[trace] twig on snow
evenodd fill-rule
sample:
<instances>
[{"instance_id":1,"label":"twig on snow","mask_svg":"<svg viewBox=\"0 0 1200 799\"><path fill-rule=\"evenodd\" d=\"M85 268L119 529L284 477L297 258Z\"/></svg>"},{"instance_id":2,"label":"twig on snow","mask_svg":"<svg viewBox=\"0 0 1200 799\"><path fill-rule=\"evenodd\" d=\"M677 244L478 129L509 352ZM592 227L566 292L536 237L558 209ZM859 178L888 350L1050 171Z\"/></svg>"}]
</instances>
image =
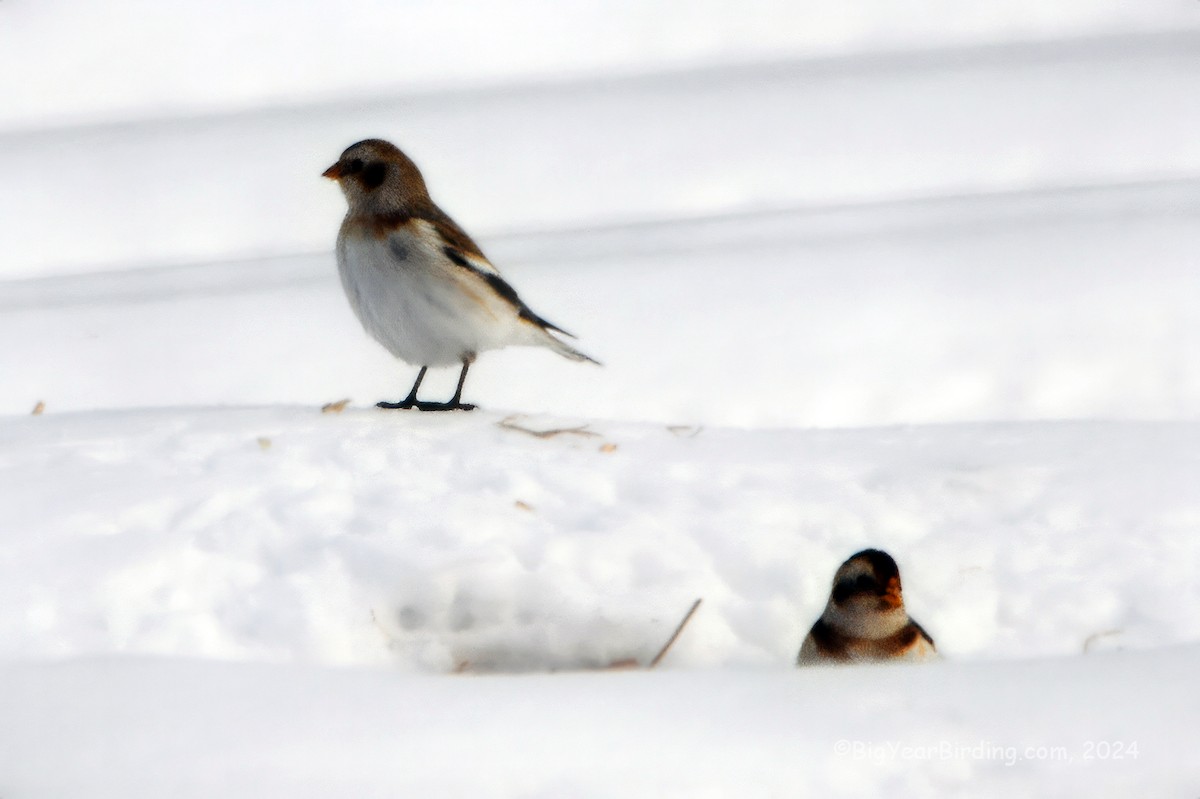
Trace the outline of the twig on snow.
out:
<instances>
[{"instance_id":1,"label":"twig on snow","mask_svg":"<svg viewBox=\"0 0 1200 799\"><path fill-rule=\"evenodd\" d=\"M681 621L670 638L650 663L647 669L653 669L662 661L683 630L697 610L701 603L702 599L698 598L694 602Z\"/></svg>"},{"instance_id":2,"label":"twig on snow","mask_svg":"<svg viewBox=\"0 0 1200 799\"><path fill-rule=\"evenodd\" d=\"M555 428L544 430L536 430L524 427L514 423L521 416L513 415L505 418L495 424L499 427L505 429L524 433L540 439L547 439L564 434L570 434L588 437L597 437L598 433L588 430L586 425L569 428Z\"/></svg>"},{"instance_id":3,"label":"twig on snow","mask_svg":"<svg viewBox=\"0 0 1200 799\"><path fill-rule=\"evenodd\" d=\"M669 425L665 428L673 434L679 437L693 438L699 435L705 429L700 425Z\"/></svg>"},{"instance_id":4,"label":"twig on snow","mask_svg":"<svg viewBox=\"0 0 1200 799\"><path fill-rule=\"evenodd\" d=\"M1092 645L1102 638L1118 635L1123 632L1121 629L1111 629L1100 631L1090 634L1084 641L1082 650L1084 654L1088 653Z\"/></svg>"},{"instance_id":5,"label":"twig on snow","mask_svg":"<svg viewBox=\"0 0 1200 799\"><path fill-rule=\"evenodd\" d=\"M373 624L383 637L387 643L388 649L393 650L396 648L397 642L396 638L387 630L379 620L374 609L370 608L370 617Z\"/></svg>"}]
</instances>

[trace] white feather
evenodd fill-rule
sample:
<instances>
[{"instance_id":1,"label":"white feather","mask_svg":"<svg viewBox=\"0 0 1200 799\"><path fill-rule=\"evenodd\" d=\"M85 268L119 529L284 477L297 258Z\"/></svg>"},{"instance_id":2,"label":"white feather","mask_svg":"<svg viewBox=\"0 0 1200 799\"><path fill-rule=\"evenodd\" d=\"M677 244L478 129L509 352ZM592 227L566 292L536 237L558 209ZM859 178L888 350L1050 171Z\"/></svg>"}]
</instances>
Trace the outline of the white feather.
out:
<instances>
[{"instance_id":1,"label":"white feather","mask_svg":"<svg viewBox=\"0 0 1200 799\"><path fill-rule=\"evenodd\" d=\"M483 351L514 345L537 345L549 347L569 357L580 355L540 327L521 318L516 307L498 294L485 278L454 262L444 253L444 242L427 222L405 225L385 238L377 238L359 229L343 230L338 239L337 252L340 279L351 305L366 330L395 356L417 366L452 366ZM499 274L487 260L467 257L473 267L484 273Z\"/></svg>"}]
</instances>

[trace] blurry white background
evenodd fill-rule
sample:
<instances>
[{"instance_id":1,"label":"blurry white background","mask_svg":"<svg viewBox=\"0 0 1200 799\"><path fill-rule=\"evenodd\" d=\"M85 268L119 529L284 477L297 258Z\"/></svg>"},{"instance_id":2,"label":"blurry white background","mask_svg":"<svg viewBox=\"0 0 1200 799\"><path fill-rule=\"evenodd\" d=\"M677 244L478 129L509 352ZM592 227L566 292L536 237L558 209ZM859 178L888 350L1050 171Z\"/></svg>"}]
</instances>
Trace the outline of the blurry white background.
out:
<instances>
[{"instance_id":1,"label":"blurry white background","mask_svg":"<svg viewBox=\"0 0 1200 799\"><path fill-rule=\"evenodd\" d=\"M755 425L827 425L1059 417L1194 418L1200 397L1197 253L1200 238L1200 8L1191 1L1095 2L602 2L264 4L115 2L101 5L7 0L0 7L0 243L0 412L25 412L39 399L60 410L116 406L316 402L348 396L364 404L403 392L412 375L362 334L339 294L331 249L344 201L319 174L348 143L373 135L393 139L422 165L436 200L465 226L538 311L576 334L607 369L585 370L530 351L490 355L472 372L471 394L485 406L611 417Z\"/></svg>"}]
</instances>

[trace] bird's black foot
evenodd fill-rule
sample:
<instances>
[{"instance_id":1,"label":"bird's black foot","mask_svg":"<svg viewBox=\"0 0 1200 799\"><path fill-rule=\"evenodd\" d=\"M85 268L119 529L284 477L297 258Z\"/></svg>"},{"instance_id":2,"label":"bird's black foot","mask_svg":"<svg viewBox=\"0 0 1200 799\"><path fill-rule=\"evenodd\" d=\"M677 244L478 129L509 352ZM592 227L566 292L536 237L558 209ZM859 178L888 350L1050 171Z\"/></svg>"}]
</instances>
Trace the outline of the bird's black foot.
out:
<instances>
[{"instance_id":1,"label":"bird's black foot","mask_svg":"<svg viewBox=\"0 0 1200 799\"><path fill-rule=\"evenodd\" d=\"M475 356L471 353L463 358L462 367L455 392L452 398L445 402L422 402L417 399L417 394L428 367L422 366L408 396L400 402L391 402L383 401L379 402L375 405L382 409L416 409L422 411L470 411L476 409L476 405L464 403L459 402L468 369Z\"/></svg>"},{"instance_id":2,"label":"bird's black foot","mask_svg":"<svg viewBox=\"0 0 1200 799\"><path fill-rule=\"evenodd\" d=\"M447 402L418 402L414 405L418 410L434 412L439 411L470 411L476 409L476 405L454 401Z\"/></svg>"},{"instance_id":3,"label":"bird's black foot","mask_svg":"<svg viewBox=\"0 0 1200 799\"><path fill-rule=\"evenodd\" d=\"M393 402L381 401L376 403L376 407L383 409L410 409L418 407L422 404L411 398L398 402Z\"/></svg>"}]
</instances>

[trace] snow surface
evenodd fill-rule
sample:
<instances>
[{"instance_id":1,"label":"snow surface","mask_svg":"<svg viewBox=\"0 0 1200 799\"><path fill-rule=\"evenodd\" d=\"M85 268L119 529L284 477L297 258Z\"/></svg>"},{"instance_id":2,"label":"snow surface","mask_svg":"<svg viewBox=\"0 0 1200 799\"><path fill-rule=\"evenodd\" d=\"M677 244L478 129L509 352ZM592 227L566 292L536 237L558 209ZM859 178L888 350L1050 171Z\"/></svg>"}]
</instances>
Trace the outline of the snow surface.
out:
<instances>
[{"instance_id":1,"label":"snow surface","mask_svg":"<svg viewBox=\"0 0 1200 799\"><path fill-rule=\"evenodd\" d=\"M543 439L515 429L577 428L587 420L506 418L492 413L440 416L278 407L252 410L176 410L12 418L3 423L6 527L37 532L6 539L0 622L4 655L56 656L119 652L295 662L391 664L408 671L591 669L631 657L649 661L696 596L704 607L672 652L673 666L787 666L825 600L833 572L847 554L873 544L898 554L911 610L952 658L1078 655L1085 647L1170 645L1200 639L1200 586L1190 575L1199 557L1200 426L1193 424L1064 424L951 426L833 431L742 431L601 423ZM72 501L55 502L70 485Z\"/></svg>"},{"instance_id":2,"label":"snow surface","mask_svg":"<svg viewBox=\"0 0 1200 799\"><path fill-rule=\"evenodd\" d=\"M1081 791L1117 796L1150 784L1162 795L1182 795L1200 776L1194 757L1199 649L1200 629L1200 596L1194 566L1200 554L1200 426L1190 423L1065 423L750 431L603 423L541 439L523 431L586 421L476 414L439 417L279 406L256 409L190 409L10 417L3 422L0 576L0 656L17 660L85 657L65 664L0 667L2 785L17 796L207 795L220 784L229 795L431 792L447 795L858 795L1002 795L1019 785L1049 795ZM845 555L865 545L883 546L900 557L909 609L936 637L948 661L936 666L795 670L790 665L806 628L821 611L833 570ZM650 660L696 596L704 602L655 675L545 675ZM261 668L216 666L211 659L270 664ZM111 657L153 654L171 660L132 661ZM544 676L471 677L514 672Z\"/></svg>"},{"instance_id":3,"label":"snow surface","mask_svg":"<svg viewBox=\"0 0 1200 799\"><path fill-rule=\"evenodd\" d=\"M797 214L507 239L487 248L535 311L579 336L579 347L605 364L603 369L569 363L549 352L513 349L481 357L468 376L467 397L491 409L684 424L755 426L834 426L1073 418L1196 419L1200 401L1200 280L1193 253L1200 252L1200 183L852 209L820 215ZM1 411L25 413L41 398L54 410L324 402L349 397L362 406L404 395L416 374L368 338L347 308L331 253L0 284L0 335L14 344L0 349ZM452 393L456 370L440 370L429 377L430 396Z\"/></svg>"},{"instance_id":4,"label":"snow surface","mask_svg":"<svg viewBox=\"0 0 1200 799\"><path fill-rule=\"evenodd\" d=\"M841 669L692 671L438 678L377 669L326 669L121 658L84 659L62 664L0 666L0 745L9 755L3 787L10 796L357 797L430 796L610 797L615 796L971 796L1193 796L1200 777L1190 724L1200 713L1200 697L1192 690L1200 649L1192 647L1054 660Z\"/></svg>"},{"instance_id":5,"label":"snow surface","mask_svg":"<svg viewBox=\"0 0 1200 799\"><path fill-rule=\"evenodd\" d=\"M1200 656L1200 276L1200 6L1193 2L718 2L308 3L8 2L0 11L0 323L0 798L190 796L831 796L1196 795ZM350 142L373 134L396 140L422 164L437 199L473 234L536 310L575 333L602 370L526 349L486 354L471 371L466 394L484 410L448 416L383 413L370 405L405 393L413 373L364 336L341 296L330 252L343 201L319 173ZM931 667L791 668L839 562L862 546L885 547L901 563L909 606L947 658ZM651 661L695 598L701 607L656 671L611 670L613 664ZM453 388L448 371L426 381L432 397Z\"/></svg>"}]
</instances>

